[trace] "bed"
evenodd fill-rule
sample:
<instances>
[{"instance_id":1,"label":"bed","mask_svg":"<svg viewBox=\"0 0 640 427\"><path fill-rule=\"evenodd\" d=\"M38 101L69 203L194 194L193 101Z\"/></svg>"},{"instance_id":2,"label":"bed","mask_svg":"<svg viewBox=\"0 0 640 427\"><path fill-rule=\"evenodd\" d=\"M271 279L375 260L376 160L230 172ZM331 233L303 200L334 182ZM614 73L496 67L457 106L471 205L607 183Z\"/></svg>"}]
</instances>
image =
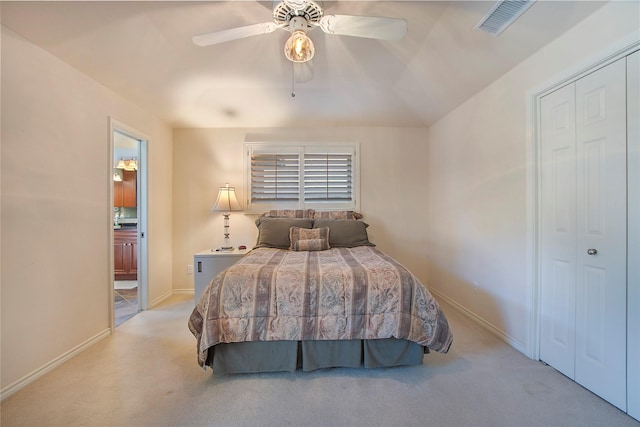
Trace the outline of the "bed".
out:
<instances>
[{"instance_id":1,"label":"bed","mask_svg":"<svg viewBox=\"0 0 640 427\"><path fill-rule=\"evenodd\" d=\"M398 262L375 247L368 239L367 224L352 212L318 212L308 211L273 211L257 219L258 239L255 247L238 262L216 276L202 294L189 319L188 326L196 338L198 362L203 368L210 367L217 373L245 373L279 371L312 370L334 367L384 367L421 364L424 354L432 350L445 353L449 350L453 339L447 320L439 305L417 278Z\"/></svg>"}]
</instances>

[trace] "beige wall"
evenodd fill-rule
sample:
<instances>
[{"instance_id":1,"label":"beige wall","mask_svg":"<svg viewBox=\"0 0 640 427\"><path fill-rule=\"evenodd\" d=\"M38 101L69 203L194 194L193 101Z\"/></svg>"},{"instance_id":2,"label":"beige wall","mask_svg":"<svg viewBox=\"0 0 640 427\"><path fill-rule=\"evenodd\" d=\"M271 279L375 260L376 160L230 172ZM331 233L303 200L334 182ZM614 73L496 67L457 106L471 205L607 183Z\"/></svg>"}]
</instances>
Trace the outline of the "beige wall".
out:
<instances>
[{"instance_id":1,"label":"beige wall","mask_svg":"<svg viewBox=\"0 0 640 427\"><path fill-rule=\"evenodd\" d=\"M404 264L423 280L427 277L425 258L426 238L425 212L427 207L424 186L427 176L426 166L427 162L426 128L352 128L293 129L174 129L174 162L173 281L175 289L193 289L193 276L187 274L187 265L193 264L193 254L222 244L223 234L222 214L209 211L217 196L217 189L226 182L235 187L239 198L243 201L243 143L246 139L252 141L300 141L307 142L354 141L360 143L361 166L361 209L365 220L370 226L368 230L371 241ZM257 230L253 222L256 216L239 213L231 213L230 226L232 244L252 246L256 242Z\"/></svg>"},{"instance_id":2,"label":"beige wall","mask_svg":"<svg viewBox=\"0 0 640 427\"><path fill-rule=\"evenodd\" d=\"M529 318L528 285L532 279L527 263L532 258L527 252L527 222L533 214L532 207L527 205L527 192L530 187L527 174L528 162L527 94L534 89L538 90L566 76L568 71L595 61L598 52L634 33L639 34L639 2L612 2L519 65L434 125L429 129L428 174L429 237L430 285L493 327L522 352L527 341L527 322ZM474 293L474 281L479 287Z\"/></svg>"},{"instance_id":3,"label":"beige wall","mask_svg":"<svg viewBox=\"0 0 640 427\"><path fill-rule=\"evenodd\" d=\"M109 148L109 116L149 135L149 302L171 292L171 131L168 126L84 75L3 27L2 31L1 230L1 282L2 390L44 369L65 354L109 329L110 267L109 263L112 203L109 199L112 169Z\"/></svg>"}]
</instances>

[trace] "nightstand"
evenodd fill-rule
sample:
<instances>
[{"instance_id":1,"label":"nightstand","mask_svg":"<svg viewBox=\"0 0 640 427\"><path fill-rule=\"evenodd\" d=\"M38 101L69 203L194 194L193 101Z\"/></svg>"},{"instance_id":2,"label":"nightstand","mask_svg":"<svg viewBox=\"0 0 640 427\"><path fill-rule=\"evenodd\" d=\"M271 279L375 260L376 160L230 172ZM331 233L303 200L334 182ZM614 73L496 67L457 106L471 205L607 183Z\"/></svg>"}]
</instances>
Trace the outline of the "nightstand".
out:
<instances>
[{"instance_id":1,"label":"nightstand","mask_svg":"<svg viewBox=\"0 0 640 427\"><path fill-rule=\"evenodd\" d=\"M194 301L197 302L201 295L214 277L228 267L234 264L244 256L249 251L246 249L241 250L237 249L230 251L218 251L209 249L198 253L194 255Z\"/></svg>"}]
</instances>

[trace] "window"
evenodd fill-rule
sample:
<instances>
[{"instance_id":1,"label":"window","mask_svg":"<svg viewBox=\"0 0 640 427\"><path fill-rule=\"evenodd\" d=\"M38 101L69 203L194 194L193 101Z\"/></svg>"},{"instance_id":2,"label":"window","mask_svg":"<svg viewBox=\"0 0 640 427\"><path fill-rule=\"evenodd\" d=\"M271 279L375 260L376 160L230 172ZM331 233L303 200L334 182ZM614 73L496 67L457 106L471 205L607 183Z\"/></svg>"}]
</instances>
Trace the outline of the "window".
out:
<instances>
[{"instance_id":1,"label":"window","mask_svg":"<svg viewBox=\"0 0 640 427\"><path fill-rule=\"evenodd\" d=\"M247 210L257 212L273 209L307 209L312 208L317 210L330 209L358 210L358 183L359 167L358 144L334 144L328 146L296 144L245 143L246 152L245 171L245 194L247 194Z\"/></svg>"}]
</instances>

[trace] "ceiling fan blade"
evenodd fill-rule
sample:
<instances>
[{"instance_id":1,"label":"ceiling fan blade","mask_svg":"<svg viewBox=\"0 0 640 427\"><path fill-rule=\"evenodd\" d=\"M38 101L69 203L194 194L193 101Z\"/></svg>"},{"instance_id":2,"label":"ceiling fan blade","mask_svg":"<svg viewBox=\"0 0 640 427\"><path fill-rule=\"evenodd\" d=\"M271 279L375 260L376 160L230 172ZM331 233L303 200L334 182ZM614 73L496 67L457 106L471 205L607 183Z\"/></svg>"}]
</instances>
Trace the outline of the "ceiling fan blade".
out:
<instances>
[{"instance_id":1,"label":"ceiling fan blade","mask_svg":"<svg viewBox=\"0 0 640 427\"><path fill-rule=\"evenodd\" d=\"M301 63L293 63L293 70L295 82L300 83L306 83L314 79L314 74L313 65L312 60Z\"/></svg>"},{"instance_id":2,"label":"ceiling fan blade","mask_svg":"<svg viewBox=\"0 0 640 427\"><path fill-rule=\"evenodd\" d=\"M192 39L193 43L199 46L208 46L257 35L270 33L276 30L279 26L272 22L266 22L221 31L195 36Z\"/></svg>"},{"instance_id":3,"label":"ceiling fan blade","mask_svg":"<svg viewBox=\"0 0 640 427\"><path fill-rule=\"evenodd\" d=\"M384 40L399 40L403 38L407 31L407 20L398 18L358 16L340 15L325 15L320 21L319 25L325 33L331 34L344 35Z\"/></svg>"}]
</instances>

